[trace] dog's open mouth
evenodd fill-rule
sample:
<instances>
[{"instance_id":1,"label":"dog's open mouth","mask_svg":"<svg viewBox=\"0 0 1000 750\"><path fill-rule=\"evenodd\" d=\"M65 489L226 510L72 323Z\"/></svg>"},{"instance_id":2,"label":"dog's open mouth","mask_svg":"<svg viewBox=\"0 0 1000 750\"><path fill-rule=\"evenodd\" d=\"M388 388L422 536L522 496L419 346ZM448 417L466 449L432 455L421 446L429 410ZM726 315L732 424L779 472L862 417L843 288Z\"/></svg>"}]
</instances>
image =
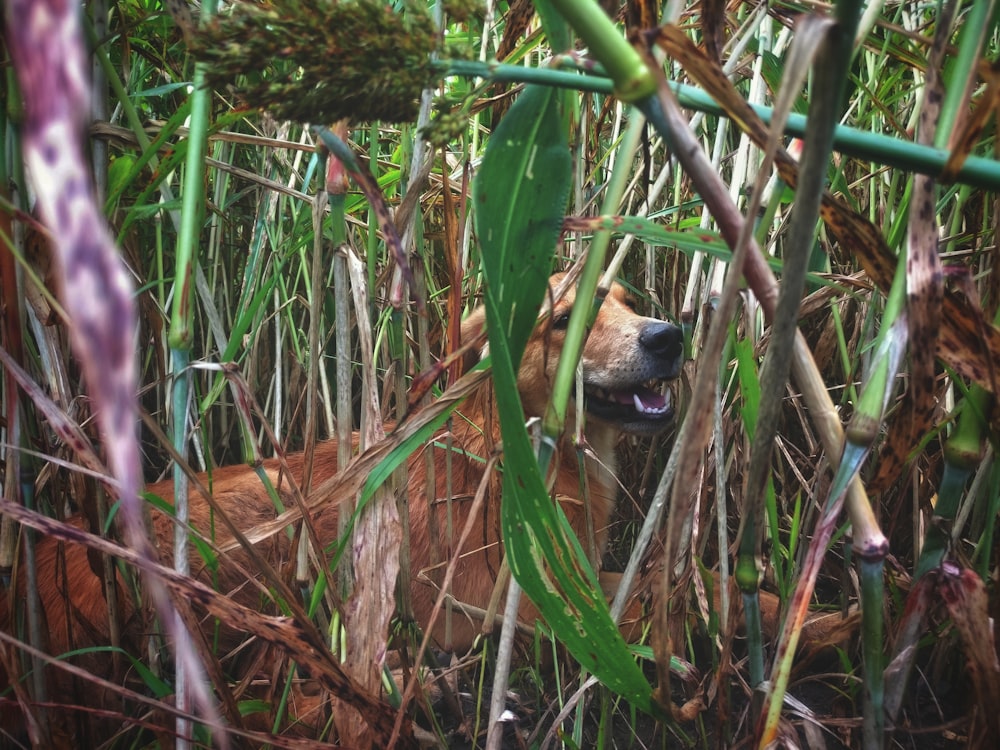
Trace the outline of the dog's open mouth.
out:
<instances>
[{"instance_id":1,"label":"dog's open mouth","mask_svg":"<svg viewBox=\"0 0 1000 750\"><path fill-rule=\"evenodd\" d=\"M644 384L620 390L602 388L590 385L585 388L585 404L587 412L602 420L619 424L624 430L641 433L656 432L664 428L673 420L674 412L669 391L662 393Z\"/></svg>"}]
</instances>

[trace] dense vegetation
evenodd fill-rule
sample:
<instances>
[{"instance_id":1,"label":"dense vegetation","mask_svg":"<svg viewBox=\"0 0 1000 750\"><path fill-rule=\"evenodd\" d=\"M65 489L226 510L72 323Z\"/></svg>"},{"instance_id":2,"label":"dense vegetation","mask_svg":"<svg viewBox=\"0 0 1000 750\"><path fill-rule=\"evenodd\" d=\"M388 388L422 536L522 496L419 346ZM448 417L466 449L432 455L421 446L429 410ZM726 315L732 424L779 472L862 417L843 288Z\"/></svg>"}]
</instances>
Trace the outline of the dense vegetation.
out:
<instances>
[{"instance_id":1,"label":"dense vegetation","mask_svg":"<svg viewBox=\"0 0 1000 750\"><path fill-rule=\"evenodd\" d=\"M382 742L404 702L403 737L454 746L503 746L625 747L629 746L994 747L1000 742L1000 672L994 642L1000 467L995 460L997 365L1000 361L995 232L1000 165L994 160L997 38L994 2L607 2L283 0L190 6L182 0L93 0L82 7L94 107L85 143L103 214L135 288L143 473L153 483L178 459L197 472L304 449L386 420L401 427L356 455L340 488L368 514L395 502L388 478L449 417L461 388L456 322L485 301L504 446L504 528L529 529L505 540L516 580L546 616L558 647L541 633L508 670L503 634L484 637L474 651L413 668L419 635L393 624L403 666L371 686L340 618L353 576L387 564L377 544L334 544L321 571L315 557L281 573L302 598L263 607L305 620L339 658L305 662L295 639L237 674L225 654L200 649L216 696L251 731L272 730L274 747ZM94 532L116 540L118 437L96 423L104 362L87 361L64 275L71 233L31 203L47 189L21 158L31 149L32 101L58 93L25 86L12 38L26 21L13 0L6 21L2 279L4 538L0 564L31 583L35 541L12 521L44 524L12 503L58 519L83 511ZM616 278L630 288L642 313L682 323L689 360L672 394L679 416L674 433L620 444L621 501L604 567L623 571L648 614L639 646L621 641L584 554L545 497L546 445L562 430L575 361L559 371L552 412L529 434L517 412L512 374L551 269L573 268L588 306ZM156 632L145 649L85 648L84 668L155 700L123 695L104 706L120 747L173 743L177 672L170 647ZM45 645L44 624L8 616L0 662L21 687L3 694L3 716L30 713L42 664L23 644ZM295 663L321 685L310 698L321 707L340 674L358 679L337 695L364 717L361 729L346 729L341 707L294 724ZM28 732L41 745L85 736L87 711L48 708L50 718ZM208 614L258 636L269 621L214 603ZM121 564L137 612L149 610L145 578ZM63 702L85 704L91 687L84 672ZM589 307L578 304L566 335L583 337ZM5 611L24 611L32 598L12 585ZM378 655L390 633L364 632L365 648ZM175 600L196 599L181 575L171 585ZM51 523L43 533L75 537L75 528ZM199 545L210 570L218 552Z\"/></svg>"}]
</instances>

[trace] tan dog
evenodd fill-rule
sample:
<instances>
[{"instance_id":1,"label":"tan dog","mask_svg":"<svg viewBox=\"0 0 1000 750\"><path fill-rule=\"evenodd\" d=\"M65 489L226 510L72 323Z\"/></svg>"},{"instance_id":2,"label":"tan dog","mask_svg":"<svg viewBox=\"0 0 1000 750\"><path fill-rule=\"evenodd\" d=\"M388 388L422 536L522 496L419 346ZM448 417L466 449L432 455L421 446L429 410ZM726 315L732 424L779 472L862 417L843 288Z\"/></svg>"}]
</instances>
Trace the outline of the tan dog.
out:
<instances>
[{"instance_id":1,"label":"tan dog","mask_svg":"<svg viewBox=\"0 0 1000 750\"><path fill-rule=\"evenodd\" d=\"M617 492L615 448L621 433L653 434L666 428L674 419L669 397L651 389L650 384L678 376L682 358L682 333L675 325L637 314L624 287L615 284L602 305L583 352L587 488L582 488L577 449L569 436L561 441L552 489L581 540L596 539L597 559L603 550ZM464 527L471 501L484 478L484 463L499 443L499 424L489 380L462 404L452 422L449 451L441 434L424 449L433 453L435 486L428 489L423 451L409 458L409 499L413 609L420 626L427 627L444 563L455 553L444 538L439 541L439 559L433 559L428 514L436 513L438 529L445 529L447 480L450 476L454 529ZM109 643L107 612L101 581L92 571L84 548L48 539L40 540L36 556L41 600L48 623L49 649L55 655L75 648ZM474 525L450 589L455 600L485 609L500 565L499 512L501 477L495 472L488 478L483 512ZM526 417L543 416L575 293L571 290L554 304L551 316L538 326L529 340L517 378ZM275 518L276 511L262 484L249 467L242 465L214 470L212 477L213 499L244 532ZM192 573L245 605L260 606L261 597L238 568L222 559L214 576L207 571L201 557L191 552ZM232 541L223 524L211 520L208 504L198 493L190 493L191 526L207 537L214 527L214 543L220 548ZM459 612L454 621L452 644L444 644L442 622L433 625L437 642L459 650L469 648L483 623ZM318 445L314 455L312 487L336 473L337 445L332 441ZM328 545L337 539L338 508L334 505L317 513L313 520L320 540ZM262 551L275 567L289 563L291 542L283 532L262 543ZM161 513L154 513L155 540L165 559L169 559L174 523ZM463 337L474 336L483 326L484 314L480 308L463 325ZM172 482L151 485L147 491L169 500L173 495ZM302 478L303 454L286 458L293 477ZM264 466L280 492L279 463L270 459ZM224 650L238 645L241 633L222 633ZM238 551L231 557L247 570L247 555ZM589 503L593 529L585 528L585 502ZM522 618L532 618L533 611L528 604L522 610ZM4 628L10 630L10 618L4 616ZM559 273L551 279L553 285L563 277Z\"/></svg>"}]
</instances>

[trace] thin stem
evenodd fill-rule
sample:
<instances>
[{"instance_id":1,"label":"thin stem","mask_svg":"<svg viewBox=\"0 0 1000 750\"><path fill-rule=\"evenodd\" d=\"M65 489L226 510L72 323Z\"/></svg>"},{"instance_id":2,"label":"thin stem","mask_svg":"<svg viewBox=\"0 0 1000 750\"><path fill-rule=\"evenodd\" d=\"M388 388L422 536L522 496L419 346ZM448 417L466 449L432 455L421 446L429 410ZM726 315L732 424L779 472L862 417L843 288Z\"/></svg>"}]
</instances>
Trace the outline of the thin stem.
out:
<instances>
[{"instance_id":1,"label":"thin stem","mask_svg":"<svg viewBox=\"0 0 1000 750\"><path fill-rule=\"evenodd\" d=\"M182 199L181 221L178 233L174 302L168 339L174 376L172 397L173 417L173 443L178 455L186 456L186 430L190 383L188 368L193 335L193 269L197 262L198 238L203 224L205 158L210 117L211 91L204 85L205 65L200 63L195 66L191 95L191 115ZM189 520L187 476L178 463L173 468L175 514L178 521L174 528L174 569L183 576L189 574L187 527ZM176 664L176 705L180 710L189 711L189 678L182 660ZM176 747L182 750L190 746L191 722L179 716L176 721ZM216 0L208 0L202 4L202 19L203 23L216 12ZM176 628L178 634L186 632L180 614L176 614Z\"/></svg>"},{"instance_id":2,"label":"thin stem","mask_svg":"<svg viewBox=\"0 0 1000 750\"><path fill-rule=\"evenodd\" d=\"M564 427L569 396L575 381L574 374L580 359L587 331L595 318L603 297L597 295L597 289L611 237L611 230L600 230L594 234L584 264L584 268L577 285L576 300L583 300L584 304L574 305L568 324L561 355L553 386L553 392L543 423L544 443L558 438ZM645 125L645 119L639 112L633 112L621 145L621 151L607 189L602 214L615 214L619 209L631 169L633 156L639 144ZM586 300L594 300L592 305L585 304ZM547 463L542 465L543 475L547 467Z\"/></svg>"}]
</instances>

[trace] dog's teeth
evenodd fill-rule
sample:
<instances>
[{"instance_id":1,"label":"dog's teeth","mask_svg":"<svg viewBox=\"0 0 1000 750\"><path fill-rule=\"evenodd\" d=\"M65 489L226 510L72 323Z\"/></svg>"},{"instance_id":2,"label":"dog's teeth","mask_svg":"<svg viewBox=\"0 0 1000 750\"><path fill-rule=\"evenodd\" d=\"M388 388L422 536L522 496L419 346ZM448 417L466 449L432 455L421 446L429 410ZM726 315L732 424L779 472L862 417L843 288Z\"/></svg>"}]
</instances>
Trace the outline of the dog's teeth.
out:
<instances>
[{"instance_id":1,"label":"dog's teeth","mask_svg":"<svg viewBox=\"0 0 1000 750\"><path fill-rule=\"evenodd\" d=\"M664 405L660 407L651 407L644 404L638 394L633 394L633 401L637 411L644 414L655 415L665 414L669 408L669 398L664 398Z\"/></svg>"}]
</instances>

